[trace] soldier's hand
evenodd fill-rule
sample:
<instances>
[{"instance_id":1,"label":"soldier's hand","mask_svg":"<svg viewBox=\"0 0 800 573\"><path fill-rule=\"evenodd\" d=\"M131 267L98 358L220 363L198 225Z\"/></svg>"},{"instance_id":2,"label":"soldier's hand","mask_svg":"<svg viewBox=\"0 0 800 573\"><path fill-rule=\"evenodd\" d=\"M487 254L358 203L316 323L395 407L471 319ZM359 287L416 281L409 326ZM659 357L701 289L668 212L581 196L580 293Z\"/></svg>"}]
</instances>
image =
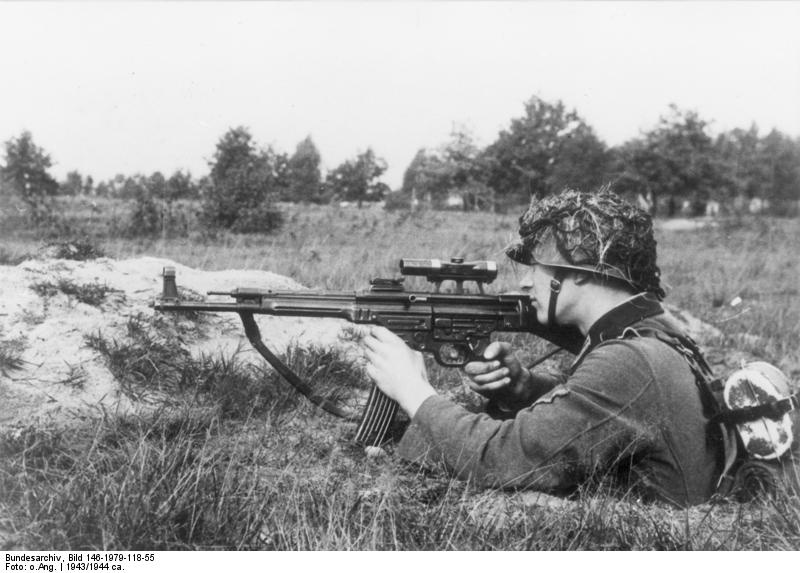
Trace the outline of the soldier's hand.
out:
<instances>
[{"instance_id":1,"label":"soldier's hand","mask_svg":"<svg viewBox=\"0 0 800 573\"><path fill-rule=\"evenodd\" d=\"M492 398L500 398L505 402L514 402L524 400L528 393L528 387L531 377L530 373L521 363L512 350L511 345L505 342L496 341L489 344L484 353L484 361L476 361L467 363L463 369L469 378L468 384L472 390L484 396Z\"/></svg>"},{"instance_id":2,"label":"soldier's hand","mask_svg":"<svg viewBox=\"0 0 800 573\"><path fill-rule=\"evenodd\" d=\"M412 419L421 404L430 396L436 393L428 381L427 373L422 355L408 347L403 340L384 327L372 327L362 340L366 361L366 372L376 385L389 397L396 401Z\"/></svg>"}]
</instances>

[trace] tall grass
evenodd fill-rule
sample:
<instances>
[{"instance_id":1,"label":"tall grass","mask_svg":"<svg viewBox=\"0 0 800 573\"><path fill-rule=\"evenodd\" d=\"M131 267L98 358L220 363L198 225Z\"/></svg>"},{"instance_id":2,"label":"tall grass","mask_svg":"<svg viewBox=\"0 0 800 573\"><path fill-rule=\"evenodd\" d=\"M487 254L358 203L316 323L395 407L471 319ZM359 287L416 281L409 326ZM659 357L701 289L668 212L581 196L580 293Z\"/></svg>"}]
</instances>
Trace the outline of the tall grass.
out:
<instances>
[{"instance_id":1,"label":"tall grass","mask_svg":"<svg viewBox=\"0 0 800 573\"><path fill-rule=\"evenodd\" d=\"M4 437L0 451L4 460L0 483L4 490L5 548L68 549L277 549L281 550L454 549L566 550L577 549L796 549L800 540L800 515L796 503L736 504L681 510L613 498L601 490L584 492L577 501L546 505L529 505L522 494L487 494L441 477L411 472L386 458L370 459L325 431L318 421L301 424L278 415L267 419L228 420L207 411L173 409L129 418L107 418L87 427L65 433L41 427Z\"/></svg>"},{"instance_id":2,"label":"tall grass","mask_svg":"<svg viewBox=\"0 0 800 573\"><path fill-rule=\"evenodd\" d=\"M526 493L488 493L436 473L418 472L385 455L369 456L350 442L355 426L316 411L292 392L272 371L251 368L234 358L192 358L165 342L163 326L141 316L122 340L108 340L102 332L86 335L135 400L140 391L152 397L139 413L121 417L108 412L92 422L69 427L41 426L3 430L0 436L0 549L519 549L800 549L800 502L789 495L743 504L725 502L684 510L637 501L596 484L564 502L532 503ZM112 257L161 256L202 269L255 268L287 275L312 288L363 289L372 277L396 275L400 257L449 257L503 260L503 248L516 232L515 216L451 212L401 212L292 206L282 231L274 236L204 235L199 232L185 239L122 241L103 230L114 226L105 221L91 237L99 250ZM670 288L668 300L717 326L723 335L709 342L722 370L739 349L777 363L796 378L800 373L800 312L797 301L798 261L795 253L800 237L796 219L746 219L694 231L658 233L661 269ZM321 386L363 388L360 372L321 349L294 349L288 358ZM3 242L8 262L36 253L41 242L17 233ZM438 385L456 399L467 402L458 370L433 367ZM517 288L513 268L503 264L494 290ZM14 369L14 353L6 346L3 368ZM518 334L514 342L525 346L531 341ZM423 281L412 283L417 289L429 288Z\"/></svg>"}]
</instances>

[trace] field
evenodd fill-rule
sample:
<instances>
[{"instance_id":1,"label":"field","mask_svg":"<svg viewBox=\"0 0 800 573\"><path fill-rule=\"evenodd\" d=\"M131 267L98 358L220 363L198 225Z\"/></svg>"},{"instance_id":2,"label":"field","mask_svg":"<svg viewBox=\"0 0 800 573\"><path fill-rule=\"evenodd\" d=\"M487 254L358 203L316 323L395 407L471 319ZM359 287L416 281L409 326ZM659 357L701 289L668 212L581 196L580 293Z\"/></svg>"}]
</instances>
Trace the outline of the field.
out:
<instances>
[{"instance_id":1,"label":"field","mask_svg":"<svg viewBox=\"0 0 800 573\"><path fill-rule=\"evenodd\" d=\"M205 364L185 363L174 399L143 414L89 419L65 431L45 425L0 430L0 549L277 549L281 550L624 549L800 549L800 501L790 496L746 503L721 502L684 510L646 503L596 485L569 500L483 491L440 474L419 472L386 454L369 456L350 442L354 426L318 412L293 394L272 372L257 372L236 362L210 358ZM156 255L201 269L248 268L270 270L311 287L346 290L366 287L370 278L395 276L400 257L449 257L502 260L503 247L516 235L516 216L457 212L386 212L375 206L366 209L287 206L286 224L272 236L201 235L169 239L123 239L108 231L110 218L120 216L126 207L103 205L103 216L74 199L63 206L73 232L86 231L92 244L114 259ZM778 364L796 381L800 375L800 308L798 294L800 229L797 219L737 218L690 230L658 229L660 263L670 302L719 329L720 335L705 341L711 360L721 372L734 367L740 356L755 356ZM331 385L361 375L335 356L297 352L289 358L293 365L315 376L316 384ZM12 264L39 251L44 242L31 231L7 226L0 230L2 264ZM458 372L430 367L439 387L466 401ZM496 290L515 289L514 268L503 264ZM9 355L0 347L0 367ZM542 348L534 343L531 356Z\"/></svg>"}]
</instances>

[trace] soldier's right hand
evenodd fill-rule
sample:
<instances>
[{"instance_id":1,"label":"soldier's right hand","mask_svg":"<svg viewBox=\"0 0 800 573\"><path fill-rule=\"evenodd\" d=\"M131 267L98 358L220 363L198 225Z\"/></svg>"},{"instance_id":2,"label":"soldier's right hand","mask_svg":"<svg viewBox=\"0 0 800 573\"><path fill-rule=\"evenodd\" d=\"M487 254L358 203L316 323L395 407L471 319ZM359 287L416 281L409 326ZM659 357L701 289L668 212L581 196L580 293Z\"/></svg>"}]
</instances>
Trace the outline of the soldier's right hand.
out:
<instances>
[{"instance_id":1,"label":"soldier's right hand","mask_svg":"<svg viewBox=\"0 0 800 573\"><path fill-rule=\"evenodd\" d=\"M488 398L498 398L505 402L511 403L524 400L528 394L528 386L532 375L521 363L512 350L511 345L505 342L496 341L489 344L484 353L484 361L474 361L466 364L464 370L469 378L468 385L474 391Z\"/></svg>"}]
</instances>

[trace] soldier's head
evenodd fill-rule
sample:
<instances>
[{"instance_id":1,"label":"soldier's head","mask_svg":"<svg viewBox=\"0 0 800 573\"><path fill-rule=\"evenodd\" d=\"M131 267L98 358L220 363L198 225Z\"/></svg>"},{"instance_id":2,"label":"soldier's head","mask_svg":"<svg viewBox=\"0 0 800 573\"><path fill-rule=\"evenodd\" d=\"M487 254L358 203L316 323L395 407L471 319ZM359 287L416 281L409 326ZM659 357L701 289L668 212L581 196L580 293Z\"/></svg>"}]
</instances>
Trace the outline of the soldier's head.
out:
<instances>
[{"instance_id":1,"label":"soldier's head","mask_svg":"<svg viewBox=\"0 0 800 573\"><path fill-rule=\"evenodd\" d=\"M514 261L544 270L549 279L548 322L554 322L555 303L565 277L572 277L580 283L589 282L632 294L648 292L661 299L666 295L660 284L660 272L656 262L656 243L653 231L652 219L649 214L609 191L590 193L567 190L539 201L534 200L529 208L520 218L520 239L507 248L506 253Z\"/></svg>"}]
</instances>

